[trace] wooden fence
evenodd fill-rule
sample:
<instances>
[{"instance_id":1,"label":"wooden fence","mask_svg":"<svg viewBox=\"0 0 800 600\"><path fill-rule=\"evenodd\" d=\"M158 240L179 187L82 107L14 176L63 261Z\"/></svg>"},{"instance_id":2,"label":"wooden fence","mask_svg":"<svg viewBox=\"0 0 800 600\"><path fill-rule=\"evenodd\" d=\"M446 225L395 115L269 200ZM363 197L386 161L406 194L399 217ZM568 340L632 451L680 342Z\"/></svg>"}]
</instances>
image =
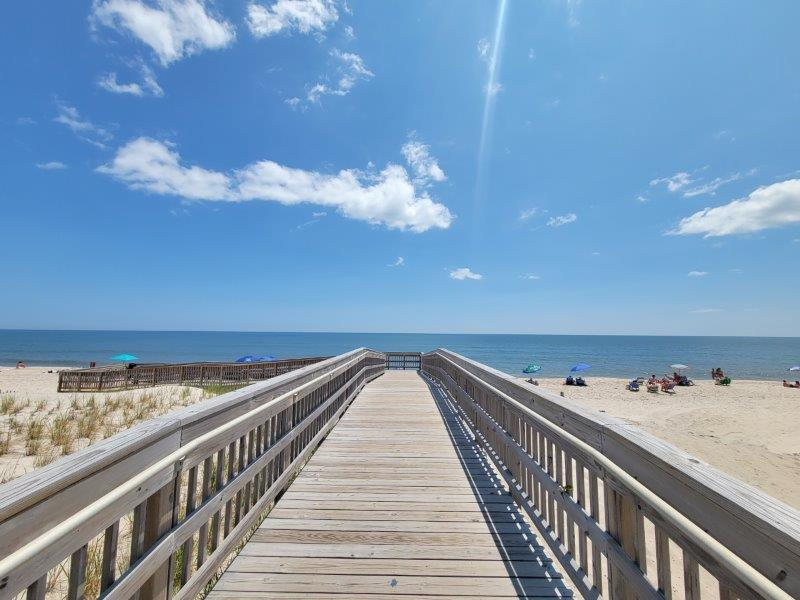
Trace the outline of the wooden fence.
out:
<instances>
[{"instance_id":1,"label":"wooden fence","mask_svg":"<svg viewBox=\"0 0 800 600\"><path fill-rule=\"evenodd\" d=\"M385 355L361 348L144 423L0 487L0 599L13 598L21 592L34 599L57 596L72 600L86 597L191 599L211 581L228 556L240 545L366 383L385 372ZM63 594L53 594L52 587L62 583Z\"/></svg>"},{"instance_id":2,"label":"wooden fence","mask_svg":"<svg viewBox=\"0 0 800 600\"><path fill-rule=\"evenodd\" d=\"M84 369L63 370L59 372L58 392L114 391L163 385L192 385L196 386L213 385L240 385L268 379L326 359L323 357L310 357L251 363L196 363L174 364L151 364L137 365L131 368L115 366Z\"/></svg>"},{"instance_id":3,"label":"wooden fence","mask_svg":"<svg viewBox=\"0 0 800 600\"><path fill-rule=\"evenodd\" d=\"M456 403L466 421L498 465L519 505L527 511L583 597L670 599L676 587L687 600L708 596L722 600L737 598L800 598L800 513L762 493L702 463L638 429L537 390L505 374L443 349L422 356L422 370ZM709 577L716 589L708 590Z\"/></svg>"}]
</instances>

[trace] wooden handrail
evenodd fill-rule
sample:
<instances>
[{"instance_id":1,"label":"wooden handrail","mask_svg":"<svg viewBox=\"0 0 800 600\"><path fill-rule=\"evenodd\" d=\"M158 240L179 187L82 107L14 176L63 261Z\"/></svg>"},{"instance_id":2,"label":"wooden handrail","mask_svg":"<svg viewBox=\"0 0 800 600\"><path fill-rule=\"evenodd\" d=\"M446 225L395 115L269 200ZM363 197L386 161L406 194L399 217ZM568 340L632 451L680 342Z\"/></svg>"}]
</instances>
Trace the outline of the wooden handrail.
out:
<instances>
[{"instance_id":1,"label":"wooden handrail","mask_svg":"<svg viewBox=\"0 0 800 600\"><path fill-rule=\"evenodd\" d=\"M116 454L117 461L109 463L107 451L88 456L91 446L82 458L103 463L94 471L84 468L77 482L44 490L29 478L7 490L0 486L0 508L7 516L0 524L0 536L5 541L0 555L0 598L10 598L27 587L29 597L38 597L48 584L48 573L65 559L69 559L68 596L77 598L86 585L86 560L93 543L103 542L102 582L98 584L103 597L129 597L139 591L142 597L190 597L208 582L228 554L235 548L337 420L360 388L385 370L385 355L363 348L286 375L281 382L271 380L218 398L208 406L193 407L148 423L148 430L164 434L155 442L156 452L144 452L126 440L124 447L134 454ZM121 574L115 573L117 550L122 551L120 537L124 532L129 540L132 556ZM44 528L37 520L42 505L52 505L57 500L66 506ZM110 472L117 472L114 485L85 486ZM126 526L125 515L133 515L130 527Z\"/></svg>"},{"instance_id":2,"label":"wooden handrail","mask_svg":"<svg viewBox=\"0 0 800 600\"><path fill-rule=\"evenodd\" d=\"M623 463L608 455L607 439L597 429L612 424L582 411L579 429L567 430L563 425L570 422L569 413L576 409L564 400L533 391L502 373L448 351L442 349L423 356L423 370L442 384L465 409L467 416L510 475L522 502L534 512L535 520L544 524L560 556L586 586L586 592L600 594L604 580L611 583L611 596L625 595L630 588L638 595L671 594L669 539L682 548L686 597L699 597L698 566L702 566L719 580L721 597L787 598L795 594L791 587L795 582L782 567L788 560L797 566L798 554L788 555L782 537L796 537L797 512L784 506L773 514L773 523L795 513L771 544L758 546L758 557L751 551L743 556L708 532L708 524L727 521L734 528L736 523L722 506L708 500L702 508L705 520L696 521L674 506L675 498L685 495L686 481L661 481L664 486L672 485L672 494L655 493L642 483L640 473L630 470L631 456ZM658 586L654 588L644 576L646 548L643 526L645 519L655 528ZM589 569L587 540L595 553L602 552L610 563L607 575L598 568L599 553L594 556ZM652 454L638 463L641 469L655 469L664 458ZM752 516L748 527L752 527L758 517L742 505L736 517L741 524L748 513ZM630 446L629 454L647 455L647 447ZM749 536L749 532L740 530L728 531L728 536ZM694 488L702 491L707 482L697 479ZM505 391L494 385L496 380L506 387ZM758 567L769 564L766 573ZM591 492L586 495L586 480Z\"/></svg>"}]
</instances>

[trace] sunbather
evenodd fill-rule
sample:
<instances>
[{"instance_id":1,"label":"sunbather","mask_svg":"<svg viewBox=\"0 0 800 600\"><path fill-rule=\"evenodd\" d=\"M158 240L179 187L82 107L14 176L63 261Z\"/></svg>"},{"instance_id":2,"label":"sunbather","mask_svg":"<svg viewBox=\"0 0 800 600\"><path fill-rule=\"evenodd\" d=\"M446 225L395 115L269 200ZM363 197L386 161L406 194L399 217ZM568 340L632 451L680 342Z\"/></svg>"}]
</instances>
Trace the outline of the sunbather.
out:
<instances>
[{"instance_id":1,"label":"sunbather","mask_svg":"<svg viewBox=\"0 0 800 600\"><path fill-rule=\"evenodd\" d=\"M574 378L570 375L569 377L568 375L565 381L565 385L575 385L575 381Z\"/></svg>"},{"instance_id":2,"label":"sunbather","mask_svg":"<svg viewBox=\"0 0 800 600\"><path fill-rule=\"evenodd\" d=\"M581 377L577 377L575 381L575 385L578 386L587 386L586 381Z\"/></svg>"}]
</instances>

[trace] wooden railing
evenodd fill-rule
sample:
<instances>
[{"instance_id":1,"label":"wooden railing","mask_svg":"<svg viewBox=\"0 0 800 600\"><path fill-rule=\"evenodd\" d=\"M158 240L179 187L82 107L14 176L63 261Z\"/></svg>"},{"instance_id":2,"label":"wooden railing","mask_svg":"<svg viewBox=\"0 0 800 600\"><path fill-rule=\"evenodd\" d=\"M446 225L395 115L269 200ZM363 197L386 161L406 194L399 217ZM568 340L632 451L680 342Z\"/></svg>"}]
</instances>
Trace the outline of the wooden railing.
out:
<instances>
[{"instance_id":1,"label":"wooden railing","mask_svg":"<svg viewBox=\"0 0 800 600\"><path fill-rule=\"evenodd\" d=\"M422 370L457 408L499 468L516 499L527 512L583 597L640 598L701 598L787 598L800 596L800 513L631 426L584 409L559 397L546 394L505 374L443 349L422 356Z\"/></svg>"},{"instance_id":2,"label":"wooden railing","mask_svg":"<svg viewBox=\"0 0 800 600\"><path fill-rule=\"evenodd\" d=\"M196 386L213 385L240 385L265 380L326 359L326 357L309 357L250 363L214 363L152 364L138 365L128 368L117 366L63 370L59 372L58 392L114 391L162 385L192 385Z\"/></svg>"},{"instance_id":3,"label":"wooden railing","mask_svg":"<svg viewBox=\"0 0 800 600\"><path fill-rule=\"evenodd\" d=\"M319 444L364 384L385 371L385 355L361 348L147 422L0 487L0 599L12 598L23 592L28 598L192 598L209 584Z\"/></svg>"},{"instance_id":4,"label":"wooden railing","mask_svg":"<svg viewBox=\"0 0 800 600\"><path fill-rule=\"evenodd\" d=\"M390 370L419 370L421 365L421 353L417 352L386 352L386 368Z\"/></svg>"}]
</instances>

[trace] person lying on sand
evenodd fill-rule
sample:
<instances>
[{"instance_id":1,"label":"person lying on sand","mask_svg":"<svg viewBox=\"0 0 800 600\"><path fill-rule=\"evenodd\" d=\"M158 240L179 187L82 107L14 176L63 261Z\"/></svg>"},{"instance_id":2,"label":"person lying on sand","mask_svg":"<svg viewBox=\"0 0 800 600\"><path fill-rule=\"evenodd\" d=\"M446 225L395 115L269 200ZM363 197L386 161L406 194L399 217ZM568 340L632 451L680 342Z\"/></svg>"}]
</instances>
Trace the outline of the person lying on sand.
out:
<instances>
[{"instance_id":1,"label":"person lying on sand","mask_svg":"<svg viewBox=\"0 0 800 600\"><path fill-rule=\"evenodd\" d=\"M800 381L796 381L794 384L790 383L786 380L783 380L783 387L794 388L800 388Z\"/></svg>"}]
</instances>

